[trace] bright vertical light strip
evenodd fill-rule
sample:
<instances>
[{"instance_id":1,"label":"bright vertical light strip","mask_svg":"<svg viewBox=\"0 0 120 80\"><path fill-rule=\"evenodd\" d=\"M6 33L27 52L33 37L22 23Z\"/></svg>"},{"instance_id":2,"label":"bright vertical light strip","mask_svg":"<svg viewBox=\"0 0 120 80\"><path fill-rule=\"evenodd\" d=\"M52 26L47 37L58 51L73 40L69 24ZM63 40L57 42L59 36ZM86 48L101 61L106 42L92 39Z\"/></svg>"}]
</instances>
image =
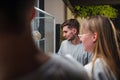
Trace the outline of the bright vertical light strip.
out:
<instances>
[{"instance_id":1,"label":"bright vertical light strip","mask_svg":"<svg viewBox=\"0 0 120 80\"><path fill-rule=\"evenodd\" d=\"M54 28L54 55L56 52L56 28L55 21L55 17L53 17L53 21L54 25L53 24Z\"/></svg>"}]
</instances>

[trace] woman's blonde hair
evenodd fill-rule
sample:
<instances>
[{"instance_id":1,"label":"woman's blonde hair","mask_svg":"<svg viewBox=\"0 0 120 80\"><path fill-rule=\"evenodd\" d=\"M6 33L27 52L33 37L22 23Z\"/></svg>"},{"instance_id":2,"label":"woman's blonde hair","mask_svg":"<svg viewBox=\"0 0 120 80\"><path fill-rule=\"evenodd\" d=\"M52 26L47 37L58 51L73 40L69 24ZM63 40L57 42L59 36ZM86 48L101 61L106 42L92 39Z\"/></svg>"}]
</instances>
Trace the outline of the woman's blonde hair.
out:
<instances>
[{"instance_id":1,"label":"woman's blonde hair","mask_svg":"<svg viewBox=\"0 0 120 80\"><path fill-rule=\"evenodd\" d=\"M100 58L102 57L103 59L107 64L113 72L118 79L119 80L120 80L119 75L120 77L120 52L117 39L117 33L115 28L111 20L108 18L104 16L96 15L98 16L93 16L89 17L86 21L87 22L87 26L84 25L86 25L84 22L81 30L85 30L83 29L86 28L93 33L97 32L96 33L98 34L98 38L96 42L95 41L95 46L93 52L94 53L93 60L93 66L94 64L94 63L96 59L96 58L100 57Z\"/></svg>"}]
</instances>

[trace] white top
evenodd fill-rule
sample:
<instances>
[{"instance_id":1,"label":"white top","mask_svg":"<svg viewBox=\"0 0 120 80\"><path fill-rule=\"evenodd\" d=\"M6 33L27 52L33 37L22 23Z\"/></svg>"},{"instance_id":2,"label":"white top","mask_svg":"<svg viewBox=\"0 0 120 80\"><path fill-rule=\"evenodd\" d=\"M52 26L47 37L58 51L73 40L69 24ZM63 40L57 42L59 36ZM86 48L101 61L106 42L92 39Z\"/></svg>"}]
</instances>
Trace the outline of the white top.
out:
<instances>
[{"instance_id":1,"label":"white top","mask_svg":"<svg viewBox=\"0 0 120 80\"><path fill-rule=\"evenodd\" d=\"M116 80L116 78L112 71L110 70L109 66L106 65L108 64L104 63L106 62L101 59L100 58L96 59L96 60L94 64L93 73L92 75L92 62L91 62L88 64L84 66L86 70L88 72L89 78L90 76L92 80Z\"/></svg>"}]
</instances>

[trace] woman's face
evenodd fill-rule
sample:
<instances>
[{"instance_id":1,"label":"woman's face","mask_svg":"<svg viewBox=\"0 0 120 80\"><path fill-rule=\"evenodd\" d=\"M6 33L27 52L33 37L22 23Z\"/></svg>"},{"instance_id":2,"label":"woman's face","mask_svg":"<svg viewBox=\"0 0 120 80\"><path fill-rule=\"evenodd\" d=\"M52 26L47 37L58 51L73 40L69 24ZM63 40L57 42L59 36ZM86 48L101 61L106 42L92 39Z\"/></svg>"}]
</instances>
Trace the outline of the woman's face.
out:
<instances>
[{"instance_id":1,"label":"woman's face","mask_svg":"<svg viewBox=\"0 0 120 80\"><path fill-rule=\"evenodd\" d=\"M84 46L84 50L89 52L93 52L92 51L94 47L94 34L87 29L84 29L83 33L81 34L80 39L82 42Z\"/></svg>"}]
</instances>

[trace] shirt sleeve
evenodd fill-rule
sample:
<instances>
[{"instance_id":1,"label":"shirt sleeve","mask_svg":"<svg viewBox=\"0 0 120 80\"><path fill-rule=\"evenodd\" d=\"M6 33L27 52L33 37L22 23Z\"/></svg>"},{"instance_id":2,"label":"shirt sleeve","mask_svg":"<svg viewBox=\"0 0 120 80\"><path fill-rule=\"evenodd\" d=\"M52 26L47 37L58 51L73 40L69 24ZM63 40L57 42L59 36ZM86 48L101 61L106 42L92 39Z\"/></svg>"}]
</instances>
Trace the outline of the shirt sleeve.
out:
<instances>
[{"instance_id":1,"label":"shirt sleeve","mask_svg":"<svg viewBox=\"0 0 120 80\"><path fill-rule=\"evenodd\" d=\"M59 55L63 55L63 52L61 51L63 51L62 47L63 49L63 42L62 42L57 54Z\"/></svg>"}]
</instances>

